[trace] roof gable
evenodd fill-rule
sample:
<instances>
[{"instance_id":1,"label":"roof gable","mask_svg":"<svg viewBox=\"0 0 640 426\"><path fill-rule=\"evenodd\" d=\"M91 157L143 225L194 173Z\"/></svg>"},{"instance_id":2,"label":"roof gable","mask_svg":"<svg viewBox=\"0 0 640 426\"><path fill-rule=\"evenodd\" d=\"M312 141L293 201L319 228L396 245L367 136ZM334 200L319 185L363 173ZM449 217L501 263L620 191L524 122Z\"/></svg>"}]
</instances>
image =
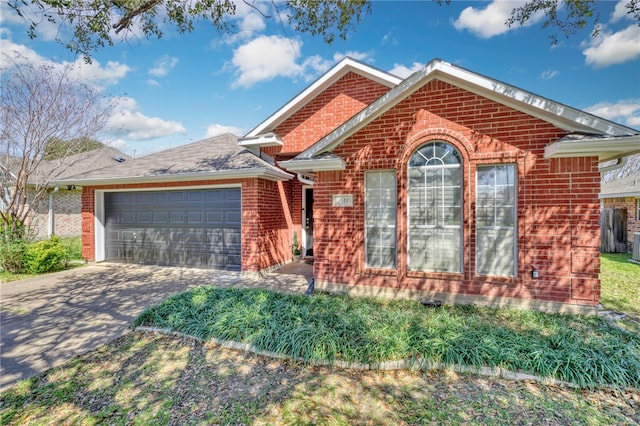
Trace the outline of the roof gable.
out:
<instances>
[{"instance_id":1,"label":"roof gable","mask_svg":"<svg viewBox=\"0 0 640 426\"><path fill-rule=\"evenodd\" d=\"M619 136L637 135L638 131L567 106L507 84L447 63L435 58L423 68L410 76L335 130L296 157L300 159L309 159L321 153L331 151L341 144L349 137L411 95L430 81L439 80L489 99L550 123L570 133L573 132Z\"/></svg>"},{"instance_id":2,"label":"roof gable","mask_svg":"<svg viewBox=\"0 0 640 426\"><path fill-rule=\"evenodd\" d=\"M372 67L348 57L346 57L327 72L272 115L244 136L241 140L249 140L260 137L260 135L271 132L320 94L350 72L357 74L388 87L392 88L399 84L403 79Z\"/></svg>"}]
</instances>

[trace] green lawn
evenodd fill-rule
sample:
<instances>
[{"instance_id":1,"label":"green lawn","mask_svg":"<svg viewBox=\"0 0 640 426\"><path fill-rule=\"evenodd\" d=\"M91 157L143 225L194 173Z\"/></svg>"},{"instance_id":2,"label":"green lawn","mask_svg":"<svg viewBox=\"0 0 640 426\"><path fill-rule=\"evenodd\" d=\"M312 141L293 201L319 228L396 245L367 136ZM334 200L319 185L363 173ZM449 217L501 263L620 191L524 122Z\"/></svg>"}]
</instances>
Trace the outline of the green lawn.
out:
<instances>
[{"instance_id":1,"label":"green lawn","mask_svg":"<svg viewBox=\"0 0 640 426\"><path fill-rule=\"evenodd\" d=\"M601 285L602 289L601 300L602 305L607 309L611 309L638 317L640 317L640 265L629 261L631 254L606 254L601 254Z\"/></svg>"},{"instance_id":2,"label":"green lawn","mask_svg":"<svg viewBox=\"0 0 640 426\"><path fill-rule=\"evenodd\" d=\"M177 296L144 313L135 323L165 327L208 339L214 337L251 343L255 347L306 359L355 360L374 363L389 359L428 359L446 364L493 365L513 370L523 370L581 383L583 389L445 371L370 371L314 366L304 362L256 355L189 338L135 331L101 348L19 384L0 395L0 424L16 425L67 424L255 424L321 424L332 425L377 424L401 425L418 424L582 424L587 425L640 424L640 337L601 318L542 314L537 312L456 307L426 309L414 302L380 300L317 295L311 298L286 296L264 291L203 288ZM639 266L628 263L623 255L602 255L603 306L638 315L637 281Z\"/></svg>"}]
</instances>

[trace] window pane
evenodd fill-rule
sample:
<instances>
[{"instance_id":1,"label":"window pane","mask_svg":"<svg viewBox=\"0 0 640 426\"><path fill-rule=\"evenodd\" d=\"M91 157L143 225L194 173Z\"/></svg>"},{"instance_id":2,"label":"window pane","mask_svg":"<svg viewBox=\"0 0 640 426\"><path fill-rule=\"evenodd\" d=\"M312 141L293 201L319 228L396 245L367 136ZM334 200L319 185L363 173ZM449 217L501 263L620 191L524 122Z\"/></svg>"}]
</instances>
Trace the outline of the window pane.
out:
<instances>
[{"instance_id":1,"label":"window pane","mask_svg":"<svg viewBox=\"0 0 640 426\"><path fill-rule=\"evenodd\" d=\"M489 230L478 230L477 239L478 260L477 265L478 274L504 276L513 276L515 267L514 249L515 239L515 234L513 230L501 229L493 229Z\"/></svg>"},{"instance_id":2,"label":"window pane","mask_svg":"<svg viewBox=\"0 0 640 426\"><path fill-rule=\"evenodd\" d=\"M502 165L480 166L477 171L476 218L476 268L478 274L505 276L514 276L516 272L516 227L517 223L516 200L515 164Z\"/></svg>"},{"instance_id":3,"label":"window pane","mask_svg":"<svg viewBox=\"0 0 640 426\"><path fill-rule=\"evenodd\" d=\"M365 173L365 257L366 267L387 268L396 268L396 232L397 198L396 171L371 171Z\"/></svg>"},{"instance_id":4,"label":"window pane","mask_svg":"<svg viewBox=\"0 0 640 426\"><path fill-rule=\"evenodd\" d=\"M414 152L409 160L408 205L408 243L409 259L408 266L410 270L454 272L462 272L462 179L461 156L453 145L440 141L427 143Z\"/></svg>"}]
</instances>

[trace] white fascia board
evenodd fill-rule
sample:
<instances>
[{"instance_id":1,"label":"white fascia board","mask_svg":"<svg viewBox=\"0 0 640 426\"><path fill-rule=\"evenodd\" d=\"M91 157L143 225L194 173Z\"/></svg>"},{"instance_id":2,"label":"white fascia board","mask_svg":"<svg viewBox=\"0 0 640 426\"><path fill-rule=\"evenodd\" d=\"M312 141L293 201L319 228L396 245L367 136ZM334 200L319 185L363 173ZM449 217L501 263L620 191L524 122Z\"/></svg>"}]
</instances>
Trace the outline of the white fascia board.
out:
<instances>
[{"instance_id":1,"label":"white fascia board","mask_svg":"<svg viewBox=\"0 0 640 426\"><path fill-rule=\"evenodd\" d=\"M601 139L601 138L574 140L562 140L551 143L545 147L544 158L550 158L587 157L593 157L597 156L600 162L635 154L640 152L640 135L632 135L634 136Z\"/></svg>"},{"instance_id":2,"label":"white fascia board","mask_svg":"<svg viewBox=\"0 0 640 426\"><path fill-rule=\"evenodd\" d=\"M52 182L52 185L65 185L72 184L78 186L99 186L117 184L131 184L154 183L177 182L214 180L230 179L249 178L260 178L275 181L291 180L294 176L283 171L269 168L255 168L253 169L213 172L209 172L198 174L181 174L154 176L142 176L105 178L97 179L74 179Z\"/></svg>"},{"instance_id":3,"label":"white fascia board","mask_svg":"<svg viewBox=\"0 0 640 426\"><path fill-rule=\"evenodd\" d=\"M394 87L400 83L403 79L359 62L348 57L345 58L272 115L248 133L243 139L254 137L266 132L273 130L293 114L349 72L352 71L369 79L390 88Z\"/></svg>"},{"instance_id":4,"label":"white fascia board","mask_svg":"<svg viewBox=\"0 0 640 426\"><path fill-rule=\"evenodd\" d=\"M562 129L573 132L597 133L616 136L630 135L638 132L633 129L554 101L516 87L464 69L453 66L441 61L435 71L440 71L433 77L520 111L550 123Z\"/></svg>"},{"instance_id":5,"label":"white fascia board","mask_svg":"<svg viewBox=\"0 0 640 426\"><path fill-rule=\"evenodd\" d=\"M273 133L269 133L250 137L241 138L237 141L239 146L248 147L262 147L279 146L283 146L284 142L280 136Z\"/></svg>"},{"instance_id":6,"label":"white fascia board","mask_svg":"<svg viewBox=\"0 0 640 426\"><path fill-rule=\"evenodd\" d=\"M330 159L316 159L294 160L282 161L277 164L290 172L308 172L331 171L340 171L346 169L346 162L340 158L332 158Z\"/></svg>"},{"instance_id":7,"label":"white fascia board","mask_svg":"<svg viewBox=\"0 0 640 426\"><path fill-rule=\"evenodd\" d=\"M435 59L413 74L339 127L324 138L301 153L297 158L309 158L324 152L330 152L349 137L411 95L432 80L440 80L541 119L569 132L595 133L618 136L638 134L635 130L564 105L509 85L452 65L446 62Z\"/></svg>"}]
</instances>

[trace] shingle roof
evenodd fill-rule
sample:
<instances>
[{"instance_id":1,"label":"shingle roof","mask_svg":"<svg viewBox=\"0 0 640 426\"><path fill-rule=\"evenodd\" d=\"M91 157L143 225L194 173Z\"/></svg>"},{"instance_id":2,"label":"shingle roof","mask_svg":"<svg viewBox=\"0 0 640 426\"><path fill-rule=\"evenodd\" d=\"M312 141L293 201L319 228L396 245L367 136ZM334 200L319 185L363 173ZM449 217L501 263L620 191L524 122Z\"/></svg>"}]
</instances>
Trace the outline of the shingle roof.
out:
<instances>
[{"instance_id":1,"label":"shingle roof","mask_svg":"<svg viewBox=\"0 0 640 426\"><path fill-rule=\"evenodd\" d=\"M63 179L75 175L117 164L122 160L126 161L130 159L129 156L112 147L104 146L104 147L54 160L45 160L40 163L34 173L29 176L29 183L33 185L40 183ZM5 157L9 172L16 177L21 166L22 159L19 157Z\"/></svg>"},{"instance_id":2,"label":"shingle roof","mask_svg":"<svg viewBox=\"0 0 640 426\"><path fill-rule=\"evenodd\" d=\"M286 180L293 177L236 144L239 139L234 135L228 133L219 136L206 139L189 144L141 157L108 167L68 177L55 183L63 184L86 185L96 185L114 183L121 183L217 179L239 177L262 177L275 180Z\"/></svg>"}]
</instances>

